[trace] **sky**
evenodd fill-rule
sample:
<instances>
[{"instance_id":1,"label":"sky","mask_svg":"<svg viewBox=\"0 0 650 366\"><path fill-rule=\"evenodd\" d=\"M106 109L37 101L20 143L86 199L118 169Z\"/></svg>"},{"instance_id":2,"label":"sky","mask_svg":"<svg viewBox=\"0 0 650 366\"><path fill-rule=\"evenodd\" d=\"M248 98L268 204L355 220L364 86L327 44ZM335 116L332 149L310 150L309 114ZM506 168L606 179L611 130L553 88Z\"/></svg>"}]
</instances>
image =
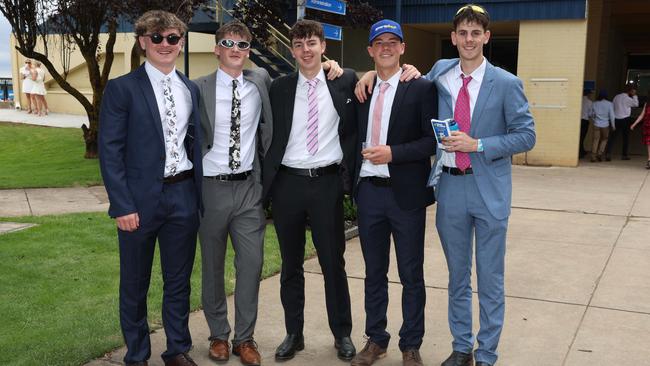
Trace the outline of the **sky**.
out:
<instances>
[{"instance_id":1,"label":"sky","mask_svg":"<svg viewBox=\"0 0 650 366\"><path fill-rule=\"evenodd\" d=\"M9 52L9 37L11 32L11 28L8 22L4 16L0 12L0 77L11 77L11 62Z\"/></svg>"}]
</instances>

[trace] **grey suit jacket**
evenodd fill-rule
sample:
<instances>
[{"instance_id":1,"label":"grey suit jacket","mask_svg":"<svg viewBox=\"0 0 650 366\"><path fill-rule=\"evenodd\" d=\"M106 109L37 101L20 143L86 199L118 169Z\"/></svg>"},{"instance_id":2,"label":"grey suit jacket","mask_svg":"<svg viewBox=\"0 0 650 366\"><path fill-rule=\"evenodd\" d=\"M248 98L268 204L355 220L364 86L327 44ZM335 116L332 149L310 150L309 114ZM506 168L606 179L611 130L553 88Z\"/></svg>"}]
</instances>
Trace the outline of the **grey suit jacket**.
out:
<instances>
[{"instance_id":1,"label":"grey suit jacket","mask_svg":"<svg viewBox=\"0 0 650 366\"><path fill-rule=\"evenodd\" d=\"M535 145L536 137L533 118L529 110L528 102L524 94L521 80L508 72L487 62L485 73L479 92L472 116L469 135L482 141L484 152L480 153L475 152L469 154L479 192L490 212L496 219L505 219L510 213L512 184L511 173L511 155L527 151ZM459 59L442 59L435 64L426 78L435 82L438 88L438 114L440 119L453 118L452 97L439 78L459 63ZM438 191L438 177L441 171L441 160L437 159L434 170L432 170L429 182Z\"/></svg>"},{"instance_id":2,"label":"grey suit jacket","mask_svg":"<svg viewBox=\"0 0 650 366\"><path fill-rule=\"evenodd\" d=\"M261 182L261 161L271 145L273 129L273 120L269 95L269 90L271 83L271 79L267 71L261 68L243 69L243 78L247 81L252 82L258 89L261 99L262 110L257 132L255 145L257 150L253 164L253 173L257 182ZM207 152L211 149L214 143L214 133L216 106L216 71L208 75L199 78L193 81L198 85L200 92L200 100L199 107L201 115L201 127L204 138L202 141L202 155L205 156Z\"/></svg>"}]
</instances>

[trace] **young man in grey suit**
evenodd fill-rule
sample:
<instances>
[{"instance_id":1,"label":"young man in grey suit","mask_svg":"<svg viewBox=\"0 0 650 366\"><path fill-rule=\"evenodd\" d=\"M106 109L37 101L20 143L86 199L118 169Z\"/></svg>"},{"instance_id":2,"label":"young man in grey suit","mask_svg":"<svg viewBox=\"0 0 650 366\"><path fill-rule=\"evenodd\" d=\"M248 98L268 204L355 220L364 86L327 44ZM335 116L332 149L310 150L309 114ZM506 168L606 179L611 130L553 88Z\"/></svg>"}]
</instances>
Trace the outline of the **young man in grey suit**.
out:
<instances>
[{"instance_id":1,"label":"young man in grey suit","mask_svg":"<svg viewBox=\"0 0 650 366\"><path fill-rule=\"evenodd\" d=\"M262 193L260 161L270 146L272 135L272 116L268 93L271 80L266 70L258 68L249 70L243 68L249 56L252 35L242 22L234 21L222 26L216 33L216 44L214 52L219 61L219 67L216 72L196 80L200 90L201 127L205 137L202 147L204 169L203 188L203 198L206 209L201 221L199 232L202 254L202 299L205 315L210 331L209 358L219 362L228 361L230 354L229 338L231 330L227 317L227 303L225 291L224 274L227 239L229 235L235 252L234 260L236 271L235 302L235 323L232 353L238 356L244 365L259 365L261 360L253 335L257 316L259 283L263 261L263 247L265 228L265 217L261 203Z\"/></svg>"},{"instance_id":2,"label":"young man in grey suit","mask_svg":"<svg viewBox=\"0 0 650 366\"><path fill-rule=\"evenodd\" d=\"M216 33L215 54L219 61L219 68L216 72L196 80L200 90L201 127L205 137L202 147L204 169L203 196L206 209L201 221L199 233L202 252L202 298L204 311L210 330L209 357L218 362L228 361L230 354L229 337L231 330L228 320L224 279L225 259L228 235L230 235L235 254L236 281L235 290L235 331L232 351L244 365L259 365L261 360L253 335L257 316L259 283L263 261L263 248L266 221L262 206L261 161L271 145L273 130L273 119L269 97L271 80L266 70L260 68L243 69L249 56L252 36L247 26L238 21L233 21L222 26ZM330 71L328 77L339 77L342 71L335 62L328 62L324 67Z\"/></svg>"},{"instance_id":3,"label":"young man in grey suit","mask_svg":"<svg viewBox=\"0 0 650 366\"><path fill-rule=\"evenodd\" d=\"M438 150L436 163L429 182L429 186L434 186L438 203L436 224L449 270L449 297L448 320L453 339L453 352L442 366L471 366L474 358L477 366L493 366L497 359L497 348L504 320L505 301L504 284L504 263L507 226L511 207L511 155L532 149L536 139L534 124L523 89L521 80L507 71L491 65L483 55L483 47L490 40L489 15L485 9L477 5L470 4L460 8L453 19L452 43L457 47L461 59L439 60L425 78L436 82L439 92L439 118L454 118L461 129L444 141L445 149ZM478 347L474 352L475 337L472 331L472 301L471 272L473 252L472 236L475 237L476 268L480 309L480 329L476 337Z\"/></svg>"}]
</instances>

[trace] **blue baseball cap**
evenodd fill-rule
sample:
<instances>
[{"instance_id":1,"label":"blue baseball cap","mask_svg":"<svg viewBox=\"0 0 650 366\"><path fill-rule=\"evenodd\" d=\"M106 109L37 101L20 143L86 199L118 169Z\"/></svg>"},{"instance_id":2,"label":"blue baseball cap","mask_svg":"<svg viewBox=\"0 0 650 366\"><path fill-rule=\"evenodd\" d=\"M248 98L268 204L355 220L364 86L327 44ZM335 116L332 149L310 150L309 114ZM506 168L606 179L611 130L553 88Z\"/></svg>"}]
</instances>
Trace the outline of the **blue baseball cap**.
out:
<instances>
[{"instance_id":1,"label":"blue baseball cap","mask_svg":"<svg viewBox=\"0 0 650 366\"><path fill-rule=\"evenodd\" d=\"M403 36L402 32L401 27L397 22L387 19L379 21L372 25L370 29L369 42L370 44L377 37L382 34L386 33L390 33L395 35L400 38L401 41L403 41Z\"/></svg>"}]
</instances>

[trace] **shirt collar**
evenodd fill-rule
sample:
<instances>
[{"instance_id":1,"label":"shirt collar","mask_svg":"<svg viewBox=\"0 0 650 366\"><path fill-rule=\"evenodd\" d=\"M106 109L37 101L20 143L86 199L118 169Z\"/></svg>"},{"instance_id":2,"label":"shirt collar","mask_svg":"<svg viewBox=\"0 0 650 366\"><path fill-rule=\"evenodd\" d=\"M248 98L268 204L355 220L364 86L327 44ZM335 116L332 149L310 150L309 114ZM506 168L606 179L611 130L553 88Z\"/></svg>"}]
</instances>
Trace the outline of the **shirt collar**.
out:
<instances>
[{"instance_id":1,"label":"shirt collar","mask_svg":"<svg viewBox=\"0 0 650 366\"><path fill-rule=\"evenodd\" d=\"M401 67L400 67L399 71L394 74L387 80L382 80L378 75L377 78L378 81L375 87L378 88L381 82L385 82L389 84L390 86L395 87L398 85L400 77L401 77L403 71Z\"/></svg>"},{"instance_id":2,"label":"shirt collar","mask_svg":"<svg viewBox=\"0 0 650 366\"><path fill-rule=\"evenodd\" d=\"M243 76L243 72L236 78L234 78L221 69L219 68L217 71L217 82L229 86L231 86L232 82L232 80L237 80L239 85L243 87L244 80Z\"/></svg>"},{"instance_id":3,"label":"shirt collar","mask_svg":"<svg viewBox=\"0 0 650 366\"><path fill-rule=\"evenodd\" d=\"M173 79L174 81L177 76L176 75L176 70L174 66L173 70L168 74L165 74L156 68L147 61L145 63L145 71L146 71L149 78L155 83L161 83L164 77L169 76Z\"/></svg>"},{"instance_id":4,"label":"shirt collar","mask_svg":"<svg viewBox=\"0 0 650 366\"><path fill-rule=\"evenodd\" d=\"M307 87L307 83L308 79L299 71L298 72L298 85L300 86ZM314 78L319 80L319 84L321 83L325 83L326 81L325 75L323 70L321 66L321 68L319 72L316 76L317 77Z\"/></svg>"},{"instance_id":5,"label":"shirt collar","mask_svg":"<svg viewBox=\"0 0 650 366\"><path fill-rule=\"evenodd\" d=\"M469 76L471 76L473 81L474 80L480 84L485 74L487 61L485 57L483 57L483 61L480 66L473 71ZM462 72L460 62L456 65L454 73L454 78L458 79L462 78L460 76ZM469 75L464 75L467 76Z\"/></svg>"}]
</instances>

